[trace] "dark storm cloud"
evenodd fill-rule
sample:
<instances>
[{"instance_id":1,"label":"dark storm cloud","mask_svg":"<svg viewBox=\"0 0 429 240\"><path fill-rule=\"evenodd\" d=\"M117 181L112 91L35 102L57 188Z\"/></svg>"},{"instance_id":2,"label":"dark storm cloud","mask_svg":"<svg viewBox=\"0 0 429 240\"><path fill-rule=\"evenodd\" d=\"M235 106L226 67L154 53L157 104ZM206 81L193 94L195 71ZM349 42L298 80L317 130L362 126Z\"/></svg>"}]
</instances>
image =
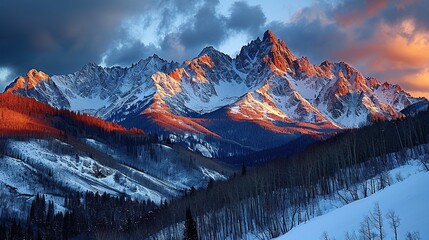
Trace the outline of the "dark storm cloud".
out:
<instances>
[{"instance_id":1,"label":"dark storm cloud","mask_svg":"<svg viewBox=\"0 0 429 240\"><path fill-rule=\"evenodd\" d=\"M335 11L337 19L340 24L352 25L353 24L358 25L367 23L370 20L381 20L393 25L399 24L405 20L413 19L417 29L418 30L429 31L429 2L425 0L349 0L344 1L336 7Z\"/></svg>"},{"instance_id":2,"label":"dark storm cloud","mask_svg":"<svg viewBox=\"0 0 429 240\"><path fill-rule=\"evenodd\" d=\"M162 10L163 14L160 16L160 21L157 28L159 39L159 46L149 45L141 43L138 39L131 39L122 34L123 37L118 40L123 45L121 49L113 48L106 53L105 63L108 65L128 65L155 53L168 60L180 61L196 57L203 48L210 45L217 47L227 39L235 34L242 32L246 33L253 37L259 35L265 26L266 18L260 6L251 6L244 2L237 2L233 4L230 10L230 15L223 15L216 11L220 1L212 0L200 1L191 7L183 9L183 0L179 0L176 4ZM173 22L177 20L178 14L186 15L187 20L180 25L179 28L172 31L171 26Z\"/></svg>"},{"instance_id":3,"label":"dark storm cloud","mask_svg":"<svg viewBox=\"0 0 429 240\"><path fill-rule=\"evenodd\" d=\"M247 31L251 35L256 36L260 34L266 22L266 18L264 14L260 5L252 6L248 5L245 1L238 1L233 4L231 8L231 14L228 21L228 27L235 30L240 31Z\"/></svg>"},{"instance_id":4,"label":"dark storm cloud","mask_svg":"<svg viewBox=\"0 0 429 240\"><path fill-rule=\"evenodd\" d=\"M269 26L277 36L279 38L285 41L287 45L291 48L297 57L305 56L309 57L312 62L319 63L326 59L333 60L340 60L331 54L336 49L346 47L348 43L347 35L343 32L334 24L327 24L325 25L316 20L312 21L300 20L299 21L286 25L279 22L272 22Z\"/></svg>"},{"instance_id":5,"label":"dark storm cloud","mask_svg":"<svg viewBox=\"0 0 429 240\"><path fill-rule=\"evenodd\" d=\"M319 63L326 59L333 60L339 60L332 56L333 50L340 48L346 47L349 41L346 33L339 28L337 23L327 17L332 15L332 9L324 5L317 4L312 6L303 8L293 17L293 21L288 23L276 22L269 23L268 28L272 30L277 36L279 38L285 41L288 46L294 53L297 57L306 56L313 62Z\"/></svg>"},{"instance_id":6,"label":"dark storm cloud","mask_svg":"<svg viewBox=\"0 0 429 240\"><path fill-rule=\"evenodd\" d=\"M39 68L49 73L63 73L76 70L88 62L100 62L101 55L109 45L112 39L117 36L120 24L125 17L140 14L156 6L157 2L151 0L147 1L133 0L125 2L113 0L101 1L90 0L60 1L46 0L30 1L19 0L15 1L1 1L2 14L0 16L0 31L2 36L0 42L0 66L8 66L16 73L22 74L30 68Z\"/></svg>"},{"instance_id":7,"label":"dark storm cloud","mask_svg":"<svg viewBox=\"0 0 429 240\"><path fill-rule=\"evenodd\" d=\"M109 66L113 65L128 66L136 62L144 56L148 56L156 53L158 49L152 44L144 45L146 44L136 41L138 42L126 43L120 48L114 48L110 49L108 53L107 53L109 57L105 59L104 63Z\"/></svg>"},{"instance_id":8,"label":"dark storm cloud","mask_svg":"<svg viewBox=\"0 0 429 240\"><path fill-rule=\"evenodd\" d=\"M216 45L220 44L225 38L227 33L226 24L226 18L216 12L216 6L220 3L217 1L207 1L198 11L192 19L187 23L183 25L181 31L180 35L180 39L183 45L188 48L198 48L202 47L207 44L211 44Z\"/></svg>"},{"instance_id":9,"label":"dark storm cloud","mask_svg":"<svg viewBox=\"0 0 429 240\"><path fill-rule=\"evenodd\" d=\"M177 21L177 18L185 16L190 16L198 10L200 6L204 4L206 0L196 0L192 1L192 4L189 4L189 0L172 0L169 4L165 6L160 10L160 14L156 14L160 19L159 23L157 27L160 33L167 33L171 30L171 26L173 26L175 21Z\"/></svg>"},{"instance_id":10,"label":"dark storm cloud","mask_svg":"<svg viewBox=\"0 0 429 240\"><path fill-rule=\"evenodd\" d=\"M266 18L260 6L251 6L247 3L242 1L235 2L230 9L230 15L228 16L223 15L216 12L216 8L220 2L211 0L206 2L189 21L182 26L179 35L179 40L185 48L194 50L201 51L204 46L211 45L218 46L229 37L230 37L239 32L244 32L250 35L260 35L259 31L265 27Z\"/></svg>"},{"instance_id":11,"label":"dark storm cloud","mask_svg":"<svg viewBox=\"0 0 429 240\"><path fill-rule=\"evenodd\" d=\"M404 20L409 19L413 19L416 26L416 31L429 31L429 1L425 0L403 0L401 1L397 1L396 4L389 4L387 8L382 11L382 15L385 21L389 22L391 24L397 24Z\"/></svg>"}]
</instances>

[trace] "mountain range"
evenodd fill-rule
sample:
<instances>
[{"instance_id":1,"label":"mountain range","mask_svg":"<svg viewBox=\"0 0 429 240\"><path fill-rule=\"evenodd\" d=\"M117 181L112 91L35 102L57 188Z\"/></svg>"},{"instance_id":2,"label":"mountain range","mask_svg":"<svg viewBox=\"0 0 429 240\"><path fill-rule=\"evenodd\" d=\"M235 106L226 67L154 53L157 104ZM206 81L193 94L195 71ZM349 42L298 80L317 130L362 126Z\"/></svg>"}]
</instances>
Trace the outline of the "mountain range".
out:
<instances>
[{"instance_id":1,"label":"mountain range","mask_svg":"<svg viewBox=\"0 0 429 240\"><path fill-rule=\"evenodd\" d=\"M297 58L285 43L268 30L264 34L262 39L258 38L245 45L234 59L212 47L205 47L198 56L181 64L167 61L156 55L150 57L128 67L104 67L94 64L87 64L78 71L67 75L50 75L32 68L25 76L19 77L6 88L5 92L33 98L56 108L81 112L113 122L128 128L136 127L170 141L182 144L188 148L210 158L221 158L246 154L287 144L304 139L324 139L344 129L361 127L375 121L396 119L405 116L400 111L423 99L413 97L399 86L387 82L383 83L372 77L365 77L356 69L344 62L336 63L325 61L318 65L312 65L306 57Z\"/></svg>"}]
</instances>

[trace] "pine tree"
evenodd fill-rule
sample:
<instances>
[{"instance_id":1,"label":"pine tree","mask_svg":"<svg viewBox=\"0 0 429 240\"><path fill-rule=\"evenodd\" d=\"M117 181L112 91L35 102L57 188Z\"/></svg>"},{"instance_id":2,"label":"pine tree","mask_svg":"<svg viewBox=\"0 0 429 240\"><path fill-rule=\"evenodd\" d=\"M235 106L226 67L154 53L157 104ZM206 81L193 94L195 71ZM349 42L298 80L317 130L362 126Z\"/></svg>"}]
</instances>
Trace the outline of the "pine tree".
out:
<instances>
[{"instance_id":1,"label":"pine tree","mask_svg":"<svg viewBox=\"0 0 429 240\"><path fill-rule=\"evenodd\" d=\"M246 171L247 172L245 163L243 161L241 172L242 176L246 175Z\"/></svg>"},{"instance_id":2,"label":"pine tree","mask_svg":"<svg viewBox=\"0 0 429 240\"><path fill-rule=\"evenodd\" d=\"M55 239L54 232L54 225L53 227L54 221L54 214L55 216L54 209L54 205L53 201L49 201L48 204L48 209L46 218L45 223L45 227L48 240L49 239Z\"/></svg>"},{"instance_id":3,"label":"pine tree","mask_svg":"<svg viewBox=\"0 0 429 240\"><path fill-rule=\"evenodd\" d=\"M214 182L213 178L210 178L208 182L207 190L209 190L213 188Z\"/></svg>"},{"instance_id":4,"label":"pine tree","mask_svg":"<svg viewBox=\"0 0 429 240\"><path fill-rule=\"evenodd\" d=\"M184 231L184 240L198 240L198 234L195 221L193 219L191 211L189 207L187 207L186 210L185 228Z\"/></svg>"}]
</instances>

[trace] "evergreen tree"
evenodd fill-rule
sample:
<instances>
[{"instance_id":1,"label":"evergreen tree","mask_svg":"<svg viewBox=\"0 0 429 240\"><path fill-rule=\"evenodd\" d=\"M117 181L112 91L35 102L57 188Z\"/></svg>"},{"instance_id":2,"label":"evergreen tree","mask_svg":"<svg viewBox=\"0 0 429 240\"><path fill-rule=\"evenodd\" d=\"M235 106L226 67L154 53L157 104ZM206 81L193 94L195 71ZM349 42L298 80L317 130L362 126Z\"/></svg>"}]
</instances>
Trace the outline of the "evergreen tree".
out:
<instances>
[{"instance_id":1,"label":"evergreen tree","mask_svg":"<svg viewBox=\"0 0 429 240\"><path fill-rule=\"evenodd\" d=\"M245 163L243 161L241 172L242 176L246 175L246 171L247 172Z\"/></svg>"},{"instance_id":2,"label":"evergreen tree","mask_svg":"<svg viewBox=\"0 0 429 240\"><path fill-rule=\"evenodd\" d=\"M190 208L191 207L187 207L186 210L185 228L184 231L184 240L198 240L198 234L195 221L194 222Z\"/></svg>"},{"instance_id":3,"label":"evergreen tree","mask_svg":"<svg viewBox=\"0 0 429 240\"><path fill-rule=\"evenodd\" d=\"M214 182L213 178L210 178L208 182L207 190L209 190L213 188Z\"/></svg>"}]
</instances>

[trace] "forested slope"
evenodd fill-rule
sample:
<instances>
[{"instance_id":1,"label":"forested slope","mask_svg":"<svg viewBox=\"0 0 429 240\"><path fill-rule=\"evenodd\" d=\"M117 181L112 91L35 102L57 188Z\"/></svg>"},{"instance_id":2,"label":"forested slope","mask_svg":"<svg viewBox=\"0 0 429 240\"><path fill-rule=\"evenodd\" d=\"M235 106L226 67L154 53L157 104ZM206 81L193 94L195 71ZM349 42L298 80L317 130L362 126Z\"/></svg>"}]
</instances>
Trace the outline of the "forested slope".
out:
<instances>
[{"instance_id":1,"label":"forested slope","mask_svg":"<svg viewBox=\"0 0 429 240\"><path fill-rule=\"evenodd\" d=\"M161 214L157 219L162 230L151 237L157 238L171 236L178 240L183 232L184 209L189 205L195 217L201 239L210 239L241 238L251 233L255 234L264 239L278 236L320 214L320 199L332 197L342 191L347 193L343 200L345 203L366 197L391 184L391 176L386 172L396 167L403 165L410 159L418 159L427 170L429 148L427 144L429 137L429 112L426 111L414 117L390 122L379 122L361 129L348 131L321 143L314 144L305 151L291 157L278 160L247 172L228 181L216 183L207 190L193 193L186 197L174 201ZM369 184L371 178L373 185Z\"/></svg>"}]
</instances>

